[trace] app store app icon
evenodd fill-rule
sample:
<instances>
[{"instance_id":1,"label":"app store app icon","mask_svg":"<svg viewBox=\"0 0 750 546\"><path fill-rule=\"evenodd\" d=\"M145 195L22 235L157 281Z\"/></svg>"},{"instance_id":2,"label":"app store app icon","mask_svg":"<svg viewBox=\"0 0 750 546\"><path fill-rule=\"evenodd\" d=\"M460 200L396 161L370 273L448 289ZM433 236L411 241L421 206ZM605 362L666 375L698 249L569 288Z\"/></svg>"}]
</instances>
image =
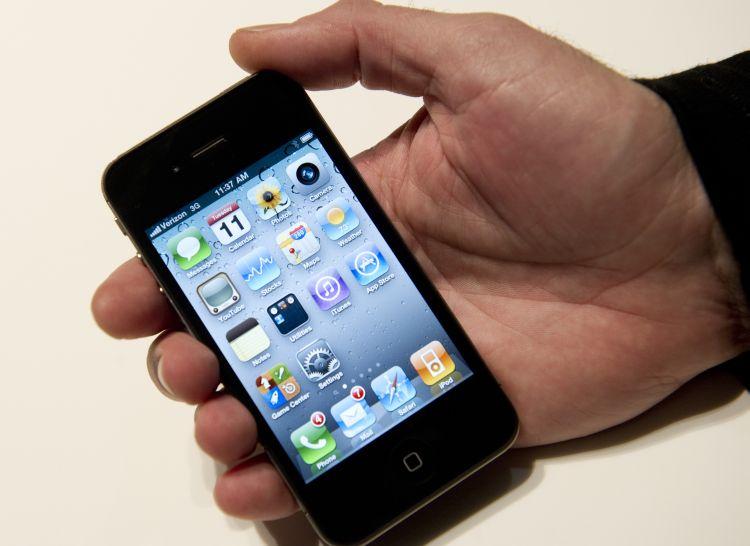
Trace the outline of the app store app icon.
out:
<instances>
[{"instance_id":1,"label":"app store app icon","mask_svg":"<svg viewBox=\"0 0 750 546\"><path fill-rule=\"evenodd\" d=\"M376 245L372 243L366 243L347 255L345 260L352 274L359 283L364 286L374 281L389 270L389 265Z\"/></svg>"}]
</instances>

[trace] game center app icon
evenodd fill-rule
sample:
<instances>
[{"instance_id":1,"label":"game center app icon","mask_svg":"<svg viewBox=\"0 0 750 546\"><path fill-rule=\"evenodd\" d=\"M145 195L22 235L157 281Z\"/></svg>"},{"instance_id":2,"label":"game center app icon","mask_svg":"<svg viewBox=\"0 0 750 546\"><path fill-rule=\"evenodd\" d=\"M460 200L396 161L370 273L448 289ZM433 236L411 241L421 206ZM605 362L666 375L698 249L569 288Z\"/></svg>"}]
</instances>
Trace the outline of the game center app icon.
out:
<instances>
[{"instance_id":1,"label":"game center app icon","mask_svg":"<svg viewBox=\"0 0 750 546\"><path fill-rule=\"evenodd\" d=\"M257 291L267 284L276 279L281 273L280 269L266 247L256 247L250 254L244 256L237 261L236 268L250 288Z\"/></svg>"},{"instance_id":2,"label":"game center app icon","mask_svg":"<svg viewBox=\"0 0 750 546\"><path fill-rule=\"evenodd\" d=\"M307 285L307 289L320 309L327 310L347 298L350 294L349 289L336 268L331 267L309 281Z\"/></svg>"},{"instance_id":3,"label":"game center app icon","mask_svg":"<svg viewBox=\"0 0 750 546\"><path fill-rule=\"evenodd\" d=\"M320 250L320 244L317 238L312 232L307 223L300 222L287 229L277 235L276 240L279 247L286 258L292 265L296 265L308 259Z\"/></svg>"},{"instance_id":4,"label":"game center app icon","mask_svg":"<svg viewBox=\"0 0 750 546\"><path fill-rule=\"evenodd\" d=\"M359 219L352 210L349 203L343 198L340 197L335 199L330 203L316 211L316 218L324 232L331 240L337 240L356 228L359 224Z\"/></svg>"},{"instance_id":5,"label":"game center app icon","mask_svg":"<svg viewBox=\"0 0 750 546\"><path fill-rule=\"evenodd\" d=\"M276 364L272 369L256 378L256 386L266 402L271 409L277 409L283 406L288 401L300 394L300 386L285 364Z\"/></svg>"},{"instance_id":6,"label":"game center app icon","mask_svg":"<svg viewBox=\"0 0 750 546\"><path fill-rule=\"evenodd\" d=\"M305 463L312 464L329 454L336 448L336 443L333 437L325 426L325 419L323 412L315 412L311 417L311 419L300 427L292 432L290 438L294 446ZM315 418L318 416L323 416L322 418Z\"/></svg>"},{"instance_id":7,"label":"game center app icon","mask_svg":"<svg viewBox=\"0 0 750 546\"><path fill-rule=\"evenodd\" d=\"M217 238L222 244L227 245L236 240L250 231L251 227L250 223L236 202L231 202L213 213L208 215L206 219L209 226Z\"/></svg>"},{"instance_id":8,"label":"game center app icon","mask_svg":"<svg viewBox=\"0 0 750 546\"><path fill-rule=\"evenodd\" d=\"M432 341L411 355L410 361L426 385L433 385L451 373L455 370L455 364L443 346L439 341Z\"/></svg>"},{"instance_id":9,"label":"game center app icon","mask_svg":"<svg viewBox=\"0 0 750 546\"><path fill-rule=\"evenodd\" d=\"M371 243L366 243L347 255L345 260L352 274L359 283L364 286L374 281L389 270L389 265L375 244Z\"/></svg>"},{"instance_id":10,"label":"game center app icon","mask_svg":"<svg viewBox=\"0 0 750 546\"><path fill-rule=\"evenodd\" d=\"M355 387L347 397L332 406L330 411L345 436L352 438L374 424L376 420L375 414L370 407L364 397L364 389ZM362 396L357 395L360 389L362 393Z\"/></svg>"},{"instance_id":11,"label":"game center app icon","mask_svg":"<svg viewBox=\"0 0 750 546\"><path fill-rule=\"evenodd\" d=\"M211 250L210 246L203 237L198 229L194 227L189 227L175 236L169 239L166 246L168 251L178 266L183 270L188 270L207 258L211 255Z\"/></svg>"},{"instance_id":12,"label":"game center app icon","mask_svg":"<svg viewBox=\"0 0 750 546\"><path fill-rule=\"evenodd\" d=\"M309 316L295 295L290 293L267 308L267 311L282 336L287 334L309 321Z\"/></svg>"},{"instance_id":13,"label":"game center app icon","mask_svg":"<svg viewBox=\"0 0 750 546\"><path fill-rule=\"evenodd\" d=\"M282 211L289 207L291 203L288 196L277 179L273 178L269 178L253 186L248 192L248 202L255 206L256 212L261 219L268 220L275 217Z\"/></svg>"},{"instance_id":14,"label":"game center app icon","mask_svg":"<svg viewBox=\"0 0 750 546\"><path fill-rule=\"evenodd\" d=\"M409 380L402 368L398 366L394 366L371 381L371 387L379 399L384 408L388 411L394 411L416 396L416 389Z\"/></svg>"},{"instance_id":15,"label":"game center app icon","mask_svg":"<svg viewBox=\"0 0 750 546\"><path fill-rule=\"evenodd\" d=\"M317 381L332 373L340 367L340 362L325 339L319 339L299 350L296 356L301 368L309 380L313 381Z\"/></svg>"},{"instance_id":16,"label":"game center app icon","mask_svg":"<svg viewBox=\"0 0 750 546\"><path fill-rule=\"evenodd\" d=\"M240 295L225 273L220 273L198 286L197 293L208 309L211 314L216 315L240 300Z\"/></svg>"}]
</instances>

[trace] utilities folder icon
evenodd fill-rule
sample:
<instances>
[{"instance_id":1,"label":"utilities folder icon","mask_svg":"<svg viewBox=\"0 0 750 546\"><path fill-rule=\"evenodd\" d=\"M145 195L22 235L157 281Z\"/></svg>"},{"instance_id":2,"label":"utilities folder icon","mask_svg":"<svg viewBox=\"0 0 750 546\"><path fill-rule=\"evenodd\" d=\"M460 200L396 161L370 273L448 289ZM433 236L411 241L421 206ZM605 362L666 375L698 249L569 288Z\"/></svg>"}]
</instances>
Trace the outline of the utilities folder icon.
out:
<instances>
[{"instance_id":1,"label":"utilities folder icon","mask_svg":"<svg viewBox=\"0 0 750 546\"><path fill-rule=\"evenodd\" d=\"M240 361L246 362L270 347L270 340L256 319L251 317L229 330L226 334L226 338L235 354Z\"/></svg>"}]
</instances>

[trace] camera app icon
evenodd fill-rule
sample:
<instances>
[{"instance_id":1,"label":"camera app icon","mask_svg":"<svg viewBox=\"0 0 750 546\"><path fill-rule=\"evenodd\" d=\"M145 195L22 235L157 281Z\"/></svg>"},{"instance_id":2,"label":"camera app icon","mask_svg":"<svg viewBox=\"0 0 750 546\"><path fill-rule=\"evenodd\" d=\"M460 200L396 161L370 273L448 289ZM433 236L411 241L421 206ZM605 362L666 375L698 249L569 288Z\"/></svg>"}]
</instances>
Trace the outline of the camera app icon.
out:
<instances>
[{"instance_id":1,"label":"camera app icon","mask_svg":"<svg viewBox=\"0 0 750 546\"><path fill-rule=\"evenodd\" d=\"M292 181L297 192L304 195L309 194L321 188L330 181L330 174L315 153L311 152L303 156L288 166L286 169L287 176Z\"/></svg>"}]
</instances>

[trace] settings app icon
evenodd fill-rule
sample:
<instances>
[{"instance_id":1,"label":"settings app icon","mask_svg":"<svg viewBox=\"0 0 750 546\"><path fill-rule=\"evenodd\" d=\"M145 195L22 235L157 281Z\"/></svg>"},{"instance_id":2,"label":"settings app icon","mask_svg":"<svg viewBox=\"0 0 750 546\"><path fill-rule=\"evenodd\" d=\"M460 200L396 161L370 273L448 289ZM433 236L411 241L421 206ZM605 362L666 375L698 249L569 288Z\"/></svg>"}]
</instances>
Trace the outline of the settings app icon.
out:
<instances>
[{"instance_id":1,"label":"settings app icon","mask_svg":"<svg viewBox=\"0 0 750 546\"><path fill-rule=\"evenodd\" d=\"M297 359L303 371L308 379L312 381L317 381L325 377L340 367L340 362L333 352L326 340L322 339L318 339L300 350L297 354Z\"/></svg>"}]
</instances>

